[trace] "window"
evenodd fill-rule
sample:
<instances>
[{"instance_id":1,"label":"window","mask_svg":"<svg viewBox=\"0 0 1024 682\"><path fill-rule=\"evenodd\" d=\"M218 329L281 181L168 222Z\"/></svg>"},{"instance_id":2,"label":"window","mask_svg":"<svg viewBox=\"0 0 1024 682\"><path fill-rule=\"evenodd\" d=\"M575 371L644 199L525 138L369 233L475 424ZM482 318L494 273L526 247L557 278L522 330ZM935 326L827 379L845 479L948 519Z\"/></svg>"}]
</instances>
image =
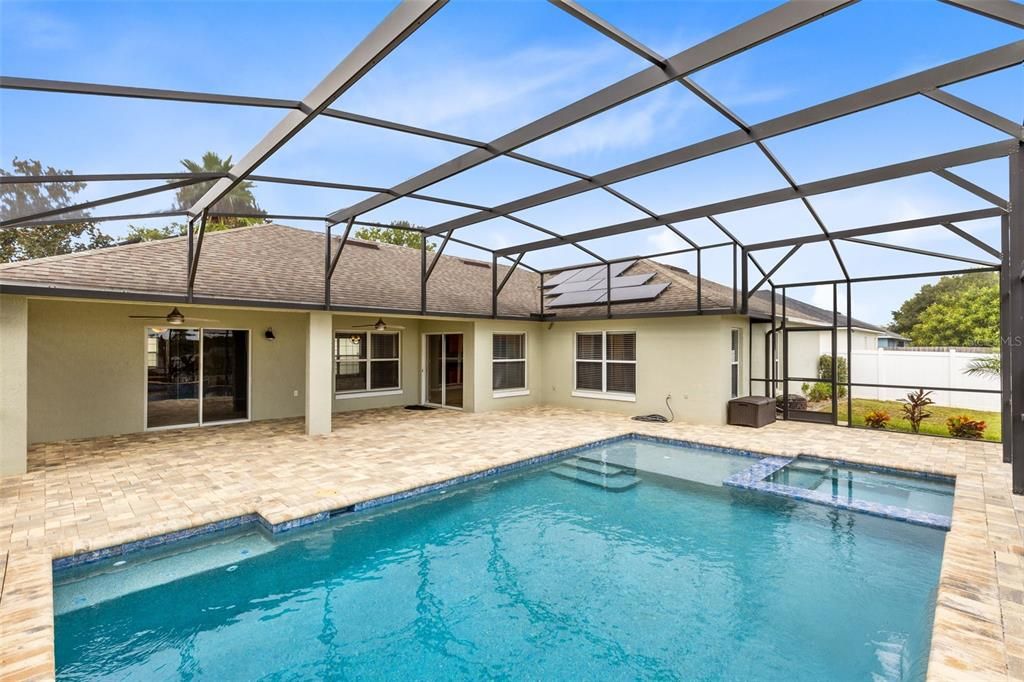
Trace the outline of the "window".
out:
<instances>
[{"instance_id":1,"label":"window","mask_svg":"<svg viewBox=\"0 0 1024 682\"><path fill-rule=\"evenodd\" d=\"M401 340L399 332L335 332L335 389L337 393L356 393L370 391L400 390L400 354Z\"/></svg>"},{"instance_id":2,"label":"window","mask_svg":"<svg viewBox=\"0 0 1024 682\"><path fill-rule=\"evenodd\" d=\"M632 332L582 332L576 334L575 365L575 392L585 396L593 393L633 396L636 391L636 334Z\"/></svg>"},{"instance_id":3,"label":"window","mask_svg":"<svg viewBox=\"0 0 1024 682\"><path fill-rule=\"evenodd\" d=\"M527 389L526 352L526 333L512 333L510 334L493 334L492 339L492 387L494 392L514 392L519 395Z\"/></svg>"},{"instance_id":4,"label":"window","mask_svg":"<svg viewBox=\"0 0 1024 682\"><path fill-rule=\"evenodd\" d=\"M730 354L730 369L731 397L735 398L739 397L740 377L741 332L741 329L732 329L730 336L731 345Z\"/></svg>"}]
</instances>

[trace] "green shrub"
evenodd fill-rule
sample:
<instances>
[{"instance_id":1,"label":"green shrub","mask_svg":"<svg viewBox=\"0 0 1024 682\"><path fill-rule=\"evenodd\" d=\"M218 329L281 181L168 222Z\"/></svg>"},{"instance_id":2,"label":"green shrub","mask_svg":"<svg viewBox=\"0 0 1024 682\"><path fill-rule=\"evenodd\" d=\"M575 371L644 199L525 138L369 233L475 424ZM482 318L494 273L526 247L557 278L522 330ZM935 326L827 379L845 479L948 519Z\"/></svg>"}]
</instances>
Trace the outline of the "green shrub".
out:
<instances>
[{"instance_id":1,"label":"green shrub","mask_svg":"<svg viewBox=\"0 0 1024 682\"><path fill-rule=\"evenodd\" d=\"M847 392L845 384L848 380L849 376L847 359L842 356L836 356L837 377L836 378L839 397L845 397ZM818 360L818 370L817 377L827 382L827 386L831 389L832 371L832 356L829 354L822 354ZM828 399L831 399L831 390L829 390Z\"/></svg>"},{"instance_id":2,"label":"green shrub","mask_svg":"<svg viewBox=\"0 0 1024 682\"><path fill-rule=\"evenodd\" d=\"M807 384L803 384L802 389L808 400L812 402L817 402L830 400L832 393L830 384L822 382L818 382L812 385Z\"/></svg>"},{"instance_id":3,"label":"green shrub","mask_svg":"<svg viewBox=\"0 0 1024 682\"><path fill-rule=\"evenodd\" d=\"M882 410L873 410L873 411L866 413L864 417L865 424L870 428L877 429L882 429L886 428L887 424L891 419L891 416L886 412Z\"/></svg>"},{"instance_id":4,"label":"green shrub","mask_svg":"<svg viewBox=\"0 0 1024 682\"><path fill-rule=\"evenodd\" d=\"M913 433L919 433L920 425L923 420L931 416L931 413L926 411L926 408L935 402L930 398L931 392L923 389L907 394L906 398L900 400L905 419L909 422Z\"/></svg>"},{"instance_id":5,"label":"green shrub","mask_svg":"<svg viewBox=\"0 0 1024 682\"><path fill-rule=\"evenodd\" d=\"M965 415L961 415L947 418L947 427L950 435L957 438L980 439L987 426L986 421L972 419Z\"/></svg>"}]
</instances>

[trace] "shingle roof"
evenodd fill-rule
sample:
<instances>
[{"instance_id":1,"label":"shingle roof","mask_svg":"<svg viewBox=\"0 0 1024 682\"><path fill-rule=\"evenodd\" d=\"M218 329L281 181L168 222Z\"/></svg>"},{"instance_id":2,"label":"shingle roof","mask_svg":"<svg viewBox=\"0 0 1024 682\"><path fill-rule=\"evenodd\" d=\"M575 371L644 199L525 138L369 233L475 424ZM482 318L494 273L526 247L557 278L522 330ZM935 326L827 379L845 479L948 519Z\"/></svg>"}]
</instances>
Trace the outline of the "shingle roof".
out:
<instances>
[{"instance_id":1,"label":"shingle roof","mask_svg":"<svg viewBox=\"0 0 1024 682\"><path fill-rule=\"evenodd\" d=\"M196 298L308 307L322 305L324 261L323 234L273 223L206 234L194 290ZM183 237L113 247L0 265L0 283L54 289L102 292L146 296L185 296L187 240ZM420 250L350 238L332 280L332 304L356 309L419 312L420 303ZM491 263L443 254L429 281L428 311L486 316L491 314ZM697 278L684 269L642 258L621 274L654 274L648 283L668 285L655 300L614 304L613 313L619 317L697 310ZM539 275L518 267L499 297L499 315L526 317L540 312ZM701 284L702 309L708 311L732 309L733 289L704 277ZM789 297L786 307L790 316L809 322L830 326L833 313ZM607 309L602 305L544 310L556 320L603 316ZM750 299L751 315L766 318L770 315L770 293L761 290ZM880 327L856 320L854 326L881 331ZM499 282L509 268L499 266Z\"/></svg>"},{"instance_id":2,"label":"shingle roof","mask_svg":"<svg viewBox=\"0 0 1024 682\"><path fill-rule=\"evenodd\" d=\"M323 303L324 235L274 223L206 234L194 289L196 297L309 306ZM185 296L187 240L182 237L115 247L0 265L0 283L110 292ZM332 281L332 303L356 308L418 311L420 306L420 254L418 249L351 239L343 251ZM428 309L438 312L485 315L491 314L491 263L443 255L428 283ZM527 316L539 309L538 277L532 273L518 268L499 297L499 314L510 316ZM499 280L507 271L507 266L499 266Z\"/></svg>"}]
</instances>

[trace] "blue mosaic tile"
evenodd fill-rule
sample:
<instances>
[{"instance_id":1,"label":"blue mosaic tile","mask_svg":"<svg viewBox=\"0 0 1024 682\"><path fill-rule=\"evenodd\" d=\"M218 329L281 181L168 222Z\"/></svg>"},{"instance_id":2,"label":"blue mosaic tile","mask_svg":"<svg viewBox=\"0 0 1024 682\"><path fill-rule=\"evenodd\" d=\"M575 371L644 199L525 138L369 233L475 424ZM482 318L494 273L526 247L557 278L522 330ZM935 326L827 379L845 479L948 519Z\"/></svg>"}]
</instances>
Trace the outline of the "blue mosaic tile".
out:
<instances>
[{"instance_id":1,"label":"blue mosaic tile","mask_svg":"<svg viewBox=\"0 0 1024 682\"><path fill-rule=\"evenodd\" d=\"M836 497L826 493L789 486L763 480L798 458L767 457L748 469L733 475L723 481L723 485L739 489L756 491L810 503L836 508L943 530L950 530L952 521L950 517L926 512L911 510L906 508L859 500L850 500ZM839 460L825 460L800 456L801 459L828 462L846 466L860 466ZM903 470L886 468L871 468L878 471L905 475L909 473ZM941 480L950 481L950 477L933 477Z\"/></svg>"}]
</instances>

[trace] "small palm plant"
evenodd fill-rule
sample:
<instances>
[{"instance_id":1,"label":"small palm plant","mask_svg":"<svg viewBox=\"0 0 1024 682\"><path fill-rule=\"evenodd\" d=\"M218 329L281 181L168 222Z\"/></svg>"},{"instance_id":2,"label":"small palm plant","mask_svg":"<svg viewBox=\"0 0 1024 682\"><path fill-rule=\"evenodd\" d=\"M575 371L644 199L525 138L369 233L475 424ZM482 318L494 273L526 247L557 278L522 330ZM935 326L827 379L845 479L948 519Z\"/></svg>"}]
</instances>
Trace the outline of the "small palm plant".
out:
<instances>
[{"instance_id":1,"label":"small palm plant","mask_svg":"<svg viewBox=\"0 0 1024 682\"><path fill-rule=\"evenodd\" d=\"M1001 368L1000 356L997 354L992 354L984 357L971 360L963 373L970 375L987 376L1000 376Z\"/></svg>"},{"instance_id":2,"label":"small palm plant","mask_svg":"<svg viewBox=\"0 0 1024 682\"><path fill-rule=\"evenodd\" d=\"M927 407L935 403L930 397L932 392L921 389L907 394L906 398L900 400L904 418L909 422L914 433L919 433L920 425L923 420L931 416L931 413L926 411Z\"/></svg>"}]
</instances>

